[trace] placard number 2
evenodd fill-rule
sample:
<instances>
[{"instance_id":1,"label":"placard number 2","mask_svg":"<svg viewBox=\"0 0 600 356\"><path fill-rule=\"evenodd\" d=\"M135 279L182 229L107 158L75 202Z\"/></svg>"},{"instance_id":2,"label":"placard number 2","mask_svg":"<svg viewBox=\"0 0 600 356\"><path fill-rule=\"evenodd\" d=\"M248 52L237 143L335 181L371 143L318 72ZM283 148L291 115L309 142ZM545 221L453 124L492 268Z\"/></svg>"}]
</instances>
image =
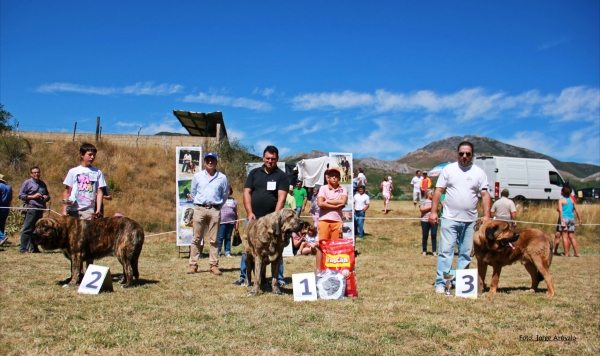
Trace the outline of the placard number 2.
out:
<instances>
[{"instance_id":1,"label":"placard number 2","mask_svg":"<svg viewBox=\"0 0 600 356\"><path fill-rule=\"evenodd\" d=\"M92 275L96 276L94 280L93 280L87 284L86 283L86 288L90 288L95 289L101 287L93 284L98 281L102 277L102 273L98 271L95 271L91 273Z\"/></svg>"}]
</instances>

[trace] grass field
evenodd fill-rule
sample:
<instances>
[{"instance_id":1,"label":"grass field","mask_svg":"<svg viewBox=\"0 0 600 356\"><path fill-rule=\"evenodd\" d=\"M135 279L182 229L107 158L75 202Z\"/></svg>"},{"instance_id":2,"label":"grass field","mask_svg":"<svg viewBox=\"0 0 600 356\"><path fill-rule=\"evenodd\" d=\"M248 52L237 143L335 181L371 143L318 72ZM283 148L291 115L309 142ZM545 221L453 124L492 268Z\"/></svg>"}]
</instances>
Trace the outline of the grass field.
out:
<instances>
[{"instance_id":1,"label":"grass field","mask_svg":"<svg viewBox=\"0 0 600 356\"><path fill-rule=\"evenodd\" d=\"M80 294L73 288L61 288L57 283L69 276L69 262L57 251L25 255L18 254L18 236L13 235L0 251L0 355L39 354L88 354L92 355L153 354L338 355L468 354L483 355L523 354L566 355L597 354L600 348L599 332L600 228L586 227L577 230L582 258L554 257L550 271L558 294L554 297L545 296L546 286L542 281L540 294L528 293L529 275L519 263L503 269L498 295L483 294L475 300L435 295L432 285L435 277L435 257L421 256L420 226L416 220L392 220L417 217L411 202L391 202L392 213L384 217L381 213L382 201L374 201L366 217L382 219L366 221L367 237L358 241L357 276L359 298L338 301L294 302L291 287L283 288L284 296L275 296L267 288L255 298L246 297L247 288L232 285L239 275L240 247L234 248L235 258L221 258L222 278L208 274L208 259L201 259L200 274L187 275L187 259L178 257L173 234L147 238L140 260L141 284L134 289L120 289L95 296ZM314 271L314 257L302 256L285 259L285 278L291 283L291 274ZM599 223L600 205L581 207L585 223ZM519 217L537 216L538 221L556 221L555 211L521 211ZM110 267L115 280L121 273L121 267L113 256L95 262ZM541 337L571 337L575 341L535 341ZM552 226L541 226L550 233Z\"/></svg>"}]
</instances>

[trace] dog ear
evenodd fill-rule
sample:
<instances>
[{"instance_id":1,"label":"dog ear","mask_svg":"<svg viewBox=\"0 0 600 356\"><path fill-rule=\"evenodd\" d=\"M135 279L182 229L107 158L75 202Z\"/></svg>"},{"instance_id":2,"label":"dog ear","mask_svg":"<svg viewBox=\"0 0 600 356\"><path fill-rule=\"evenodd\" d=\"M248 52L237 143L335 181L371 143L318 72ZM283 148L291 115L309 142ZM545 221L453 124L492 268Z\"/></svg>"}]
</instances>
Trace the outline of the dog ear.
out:
<instances>
[{"instance_id":1,"label":"dog ear","mask_svg":"<svg viewBox=\"0 0 600 356\"><path fill-rule=\"evenodd\" d=\"M273 223L271 229L272 230L274 235L276 236L280 236L281 232L280 229L283 212L283 210L279 210L281 211L277 212L276 217L277 218L273 219Z\"/></svg>"},{"instance_id":2,"label":"dog ear","mask_svg":"<svg viewBox=\"0 0 600 356\"><path fill-rule=\"evenodd\" d=\"M487 227L485 231L486 238L491 242L495 241L496 237L495 238L495 234L498 228L498 226L497 224L493 224L495 225L491 227Z\"/></svg>"}]
</instances>

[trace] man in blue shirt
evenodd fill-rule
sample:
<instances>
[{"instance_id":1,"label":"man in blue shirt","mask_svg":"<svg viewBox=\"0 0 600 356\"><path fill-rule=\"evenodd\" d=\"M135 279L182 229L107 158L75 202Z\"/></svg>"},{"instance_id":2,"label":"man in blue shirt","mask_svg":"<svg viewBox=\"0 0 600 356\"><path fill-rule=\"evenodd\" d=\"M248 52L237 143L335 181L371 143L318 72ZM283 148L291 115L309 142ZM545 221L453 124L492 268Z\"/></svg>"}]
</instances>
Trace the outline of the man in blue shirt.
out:
<instances>
[{"instance_id":1,"label":"man in blue shirt","mask_svg":"<svg viewBox=\"0 0 600 356\"><path fill-rule=\"evenodd\" d=\"M12 199L12 187L4 180L4 176L0 173L0 246L7 240L7 236L5 234L5 226L7 218L9 213L9 209Z\"/></svg>"},{"instance_id":2,"label":"man in blue shirt","mask_svg":"<svg viewBox=\"0 0 600 356\"><path fill-rule=\"evenodd\" d=\"M227 177L222 173L217 171L217 154L210 152L204 156L204 164L205 170L195 173L192 180L192 189L191 194L194 203L193 228L193 237L190 249L189 267L188 274L193 274L198 272L198 260L200 256L201 247L201 243L204 237L208 237L210 242L210 251L209 255L210 271L212 274L220 276L222 273L218 267L219 260L218 247L218 234L220 219L220 210L228 196L228 184Z\"/></svg>"}]
</instances>

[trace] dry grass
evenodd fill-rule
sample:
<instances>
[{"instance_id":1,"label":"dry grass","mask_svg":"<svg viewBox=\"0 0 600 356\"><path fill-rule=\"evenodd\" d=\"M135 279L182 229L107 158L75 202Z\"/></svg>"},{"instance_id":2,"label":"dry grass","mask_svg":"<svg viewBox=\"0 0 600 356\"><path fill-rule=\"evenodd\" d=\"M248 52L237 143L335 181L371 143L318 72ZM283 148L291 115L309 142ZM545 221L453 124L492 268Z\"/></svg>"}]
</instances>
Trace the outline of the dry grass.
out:
<instances>
[{"instance_id":1,"label":"dry grass","mask_svg":"<svg viewBox=\"0 0 600 356\"><path fill-rule=\"evenodd\" d=\"M63 289L56 283L69 275L69 263L60 253L54 252L32 255L20 255L15 245L0 248L0 354L170 354L307 354L377 355L382 354L525 354L569 355L598 353L600 236L598 228L581 228L577 232L582 250L582 258L554 258L551 269L558 296L550 298L543 293L533 294L527 291L530 276L519 263L503 270L499 293L494 296L485 294L475 301L434 295L432 284L435 276L435 258L420 256L420 227L418 221L388 220L366 221L367 237L358 241L357 276L359 299L295 303L289 287L284 289L285 296L275 296L267 291L254 298L245 297L247 289L230 284L238 277L240 247L234 248L235 258L222 258L223 278L208 274L208 260L200 260L204 273L186 275L187 260L178 258L173 236L167 235L148 239L140 259L141 286L94 296L79 294L73 289ZM285 277L290 282L292 273L314 271L314 257L285 258ZM389 218L411 218L417 216L410 202L392 202ZM520 342L520 336L531 336L575 336L576 342ZM585 207L584 218L586 223L598 223L599 206ZM113 274L120 274L121 269L115 258L110 257L96 262L110 267ZM383 218L381 201L374 201L366 217ZM557 218L552 210L550 220Z\"/></svg>"}]
</instances>

